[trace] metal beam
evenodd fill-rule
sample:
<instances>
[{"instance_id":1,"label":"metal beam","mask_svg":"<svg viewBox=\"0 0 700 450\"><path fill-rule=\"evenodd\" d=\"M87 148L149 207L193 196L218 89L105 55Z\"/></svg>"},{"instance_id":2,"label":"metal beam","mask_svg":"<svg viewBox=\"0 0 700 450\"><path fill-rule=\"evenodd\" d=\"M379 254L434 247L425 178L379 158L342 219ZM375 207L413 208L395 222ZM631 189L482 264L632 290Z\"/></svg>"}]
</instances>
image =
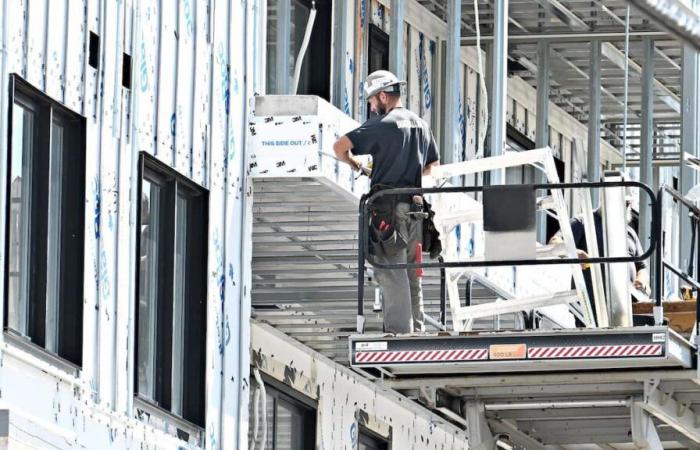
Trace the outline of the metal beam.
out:
<instances>
[{"instance_id":1,"label":"metal beam","mask_svg":"<svg viewBox=\"0 0 700 450\"><path fill-rule=\"evenodd\" d=\"M588 139L587 168L587 178L589 182L595 182L600 181L600 120L601 98L601 41L595 41L590 44L591 48L590 55L589 102ZM596 189L591 191L592 204L594 208L598 206L599 202L599 193Z\"/></svg>"},{"instance_id":2,"label":"metal beam","mask_svg":"<svg viewBox=\"0 0 700 450\"><path fill-rule=\"evenodd\" d=\"M549 104L550 82L550 58L549 43L541 40L538 44L537 77L536 125L536 148L542 148L549 145ZM538 212L537 238L538 242L545 243L546 237L546 212ZM543 175L539 172L537 182L543 182Z\"/></svg>"},{"instance_id":3,"label":"metal beam","mask_svg":"<svg viewBox=\"0 0 700 450\"><path fill-rule=\"evenodd\" d=\"M694 9L685 2L680 0L667 0L663 1L641 0L630 0L630 2L651 17L665 28L687 43L698 51L700 51L700 12Z\"/></svg>"},{"instance_id":4,"label":"metal beam","mask_svg":"<svg viewBox=\"0 0 700 450\"><path fill-rule=\"evenodd\" d=\"M633 442L637 448L644 449L662 449L663 447L653 421L648 413L637 404L636 403L631 405L631 429Z\"/></svg>"},{"instance_id":5,"label":"metal beam","mask_svg":"<svg viewBox=\"0 0 700 450\"><path fill-rule=\"evenodd\" d=\"M485 412L483 403L475 401L469 401L465 403L465 409L467 425L467 429L469 432L469 448L476 450L496 450L495 441L485 417Z\"/></svg>"},{"instance_id":6,"label":"metal beam","mask_svg":"<svg viewBox=\"0 0 700 450\"><path fill-rule=\"evenodd\" d=\"M508 40L509 44L533 44L545 41L559 43L589 42L593 40L601 40L606 42L617 41L623 41L625 38L625 32L587 32L583 33L571 32L563 33L547 33L509 34ZM660 39L669 39L668 33L659 31L634 31L630 33L630 39L640 39L644 37L652 37ZM462 45L467 46L473 46L477 40L475 36L466 36L461 38ZM480 39L485 42L495 40L493 35L480 36Z\"/></svg>"},{"instance_id":7,"label":"metal beam","mask_svg":"<svg viewBox=\"0 0 700 450\"><path fill-rule=\"evenodd\" d=\"M289 71L290 63L290 45L288 45L290 33L291 15L291 1L277 1L276 42L277 53L276 56L276 94L285 95L289 94L289 88L291 75Z\"/></svg>"},{"instance_id":8,"label":"metal beam","mask_svg":"<svg viewBox=\"0 0 700 450\"><path fill-rule=\"evenodd\" d=\"M642 70L641 66L635 62L632 58L627 58L622 51L609 42L605 42L602 46L602 54L621 69L625 70L625 60L628 59L629 70L635 71L636 73L641 74ZM549 2L556 8L566 14L569 27L575 30L582 30L593 31L585 21L569 10L562 4L556 0L540 0ZM654 80L654 87L664 94L661 98L664 102L676 112L680 112L680 100L677 94L670 90L666 85L655 79Z\"/></svg>"},{"instance_id":9,"label":"metal beam","mask_svg":"<svg viewBox=\"0 0 700 450\"><path fill-rule=\"evenodd\" d=\"M662 101L674 111L680 114L680 100L679 96L664 84L655 78L653 79L654 87L662 94L661 97ZM624 69L625 54L610 43L605 43L602 48L602 54L608 59L620 68ZM628 58L629 70L641 75L642 73L642 67L636 62L632 58Z\"/></svg>"},{"instance_id":10,"label":"metal beam","mask_svg":"<svg viewBox=\"0 0 700 450\"><path fill-rule=\"evenodd\" d=\"M699 52L689 45L685 45L682 50L682 81L681 146L681 154L687 153L697 157L700 153L697 148L700 143L700 131L698 125L700 118L699 110L700 98L700 59ZM685 208L679 208L679 238L680 243L679 264L685 270L688 266L690 254L691 226ZM684 158L679 158L680 192L685 195L697 182L697 173L682 162Z\"/></svg>"},{"instance_id":11,"label":"metal beam","mask_svg":"<svg viewBox=\"0 0 700 450\"><path fill-rule=\"evenodd\" d=\"M618 16L609 8L605 4L603 0L593 0L593 3L599 7L614 21L623 26L626 26L626 21ZM680 70L680 66L658 47L655 50L656 54L660 56L666 63L678 70ZM664 32L660 32L649 32L647 36L660 39L669 39L670 35ZM631 38L635 36L637 32L631 31L629 34ZM652 33L661 33L661 35L655 35ZM622 32L623 38L618 40L624 40L624 34ZM606 41L611 41L616 39L609 39Z\"/></svg>"},{"instance_id":12,"label":"metal beam","mask_svg":"<svg viewBox=\"0 0 700 450\"><path fill-rule=\"evenodd\" d=\"M641 134L640 165L640 181L653 188L653 172L652 167L654 136L654 124L653 120L654 96L653 80L654 70L654 42L648 37L643 39L644 61L642 76L642 111ZM645 195L640 192L639 213L639 237L643 248L648 248L651 234L651 209Z\"/></svg>"},{"instance_id":13,"label":"metal beam","mask_svg":"<svg viewBox=\"0 0 700 450\"><path fill-rule=\"evenodd\" d=\"M333 60L334 69L333 70L332 104L347 114L351 113L349 105L349 101L348 94L346 90L346 63L347 41L346 37L347 31L347 8L344 2L334 3L333 13L334 17L333 24L334 29ZM290 3L290 1L285 1L277 3ZM289 30L289 25L286 29Z\"/></svg>"},{"instance_id":14,"label":"metal beam","mask_svg":"<svg viewBox=\"0 0 700 450\"><path fill-rule=\"evenodd\" d=\"M672 395L661 392L657 387L657 383L646 381L643 401L636 402L637 405L678 431L696 443L700 443L700 428L698 424L697 416L689 406L680 403L675 400Z\"/></svg>"},{"instance_id":15,"label":"metal beam","mask_svg":"<svg viewBox=\"0 0 700 450\"><path fill-rule=\"evenodd\" d=\"M538 47L537 72L537 92L536 115L536 140L535 144L536 148L542 148L549 145L549 103L550 81L550 73L549 42L539 42Z\"/></svg>"},{"instance_id":16,"label":"metal beam","mask_svg":"<svg viewBox=\"0 0 700 450\"><path fill-rule=\"evenodd\" d=\"M544 445L539 441L521 430L514 424L510 421L499 419L489 419L488 422L491 429L495 433L500 433L508 435L513 441L523 447L517 447L520 448L525 448L529 450L550 450L551 448Z\"/></svg>"},{"instance_id":17,"label":"metal beam","mask_svg":"<svg viewBox=\"0 0 700 450\"><path fill-rule=\"evenodd\" d=\"M405 79L406 74L405 67L405 28L404 24L405 10L405 1L401 0L391 0L389 60L389 68L395 75L401 79ZM338 2L342 5L345 2Z\"/></svg>"},{"instance_id":18,"label":"metal beam","mask_svg":"<svg viewBox=\"0 0 700 450\"><path fill-rule=\"evenodd\" d=\"M552 54L561 60L569 67L582 77L587 80L590 86L590 74L587 73L559 52L555 50L551 50ZM622 107L625 107L624 102L607 89L601 85L601 92L616 102ZM634 115L635 114L641 117L640 113L638 111L634 111Z\"/></svg>"},{"instance_id":19,"label":"metal beam","mask_svg":"<svg viewBox=\"0 0 700 450\"><path fill-rule=\"evenodd\" d=\"M502 154L505 148L506 130L507 77L508 37L508 0L496 1L494 8L494 34L496 38L493 43L492 62L493 73L491 95L491 124L490 147L490 156L496 156ZM491 184L501 184L504 180L503 171L493 171L489 180Z\"/></svg>"},{"instance_id":20,"label":"metal beam","mask_svg":"<svg viewBox=\"0 0 700 450\"><path fill-rule=\"evenodd\" d=\"M445 90L445 117L443 118L445 142L444 154L443 159L444 163L457 163L462 152L458 145L461 141L458 137L458 118L460 90L460 78L461 51L459 43L461 31L460 25L461 17L461 0L448 0L448 35L446 45L446 74L445 79L446 83Z\"/></svg>"}]
</instances>

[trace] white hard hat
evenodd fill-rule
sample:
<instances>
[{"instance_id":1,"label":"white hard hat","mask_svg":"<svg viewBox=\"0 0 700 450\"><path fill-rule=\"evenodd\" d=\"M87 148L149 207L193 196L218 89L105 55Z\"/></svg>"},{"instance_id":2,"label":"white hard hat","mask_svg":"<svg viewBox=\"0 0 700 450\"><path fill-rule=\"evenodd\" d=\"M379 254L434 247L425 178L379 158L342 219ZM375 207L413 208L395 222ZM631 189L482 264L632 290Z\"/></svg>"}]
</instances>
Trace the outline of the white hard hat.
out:
<instances>
[{"instance_id":1,"label":"white hard hat","mask_svg":"<svg viewBox=\"0 0 700 450\"><path fill-rule=\"evenodd\" d=\"M406 81L400 80L390 71L383 70L379 70L371 73L367 78L364 85L365 97L367 99L381 92L400 92L400 86L406 84Z\"/></svg>"}]
</instances>

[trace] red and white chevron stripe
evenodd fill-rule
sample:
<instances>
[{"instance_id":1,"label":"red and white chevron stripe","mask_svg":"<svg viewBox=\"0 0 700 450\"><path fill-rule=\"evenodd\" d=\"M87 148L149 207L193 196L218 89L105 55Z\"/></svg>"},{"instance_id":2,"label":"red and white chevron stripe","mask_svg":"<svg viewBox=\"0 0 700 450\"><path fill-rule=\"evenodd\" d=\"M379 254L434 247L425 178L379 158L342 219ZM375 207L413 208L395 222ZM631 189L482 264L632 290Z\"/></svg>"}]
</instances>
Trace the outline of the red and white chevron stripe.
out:
<instances>
[{"instance_id":1,"label":"red and white chevron stripe","mask_svg":"<svg viewBox=\"0 0 700 450\"><path fill-rule=\"evenodd\" d=\"M395 363L418 362L451 362L479 360L484 360L488 359L488 349L458 349L454 350L444 350L398 351L384 351L356 352L355 357L356 363Z\"/></svg>"},{"instance_id":2,"label":"red and white chevron stripe","mask_svg":"<svg viewBox=\"0 0 700 450\"><path fill-rule=\"evenodd\" d=\"M596 358L600 357L605 358L644 356L658 356L662 354L662 346L658 344L651 344L647 345L615 345L559 347L532 347L528 349L528 358L535 359L570 358Z\"/></svg>"}]
</instances>

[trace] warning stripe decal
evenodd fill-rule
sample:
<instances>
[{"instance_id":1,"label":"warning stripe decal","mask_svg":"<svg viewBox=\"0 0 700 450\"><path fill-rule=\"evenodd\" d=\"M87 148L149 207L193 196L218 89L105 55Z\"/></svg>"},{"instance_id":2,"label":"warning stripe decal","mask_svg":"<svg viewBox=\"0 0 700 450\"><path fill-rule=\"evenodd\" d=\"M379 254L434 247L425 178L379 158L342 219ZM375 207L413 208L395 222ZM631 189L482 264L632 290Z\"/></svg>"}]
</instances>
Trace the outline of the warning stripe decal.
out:
<instances>
[{"instance_id":1,"label":"warning stripe decal","mask_svg":"<svg viewBox=\"0 0 700 450\"><path fill-rule=\"evenodd\" d=\"M552 347L528 347L527 359L557 359L580 358L608 358L662 356L663 352L663 346L659 344L652 344L644 345L637 344L631 345L572 346ZM422 350L392 351L359 351L355 353L355 363L400 363L423 362L455 362L485 360L489 360L489 349L475 349Z\"/></svg>"},{"instance_id":2,"label":"warning stripe decal","mask_svg":"<svg viewBox=\"0 0 700 450\"><path fill-rule=\"evenodd\" d=\"M358 363L394 363L398 362L402 363L407 362L452 362L480 360L484 360L488 359L488 349L463 349L461 350L432 350L410 351L381 351L359 352L355 353L355 361Z\"/></svg>"},{"instance_id":3,"label":"warning stripe decal","mask_svg":"<svg viewBox=\"0 0 700 450\"><path fill-rule=\"evenodd\" d=\"M656 344L651 344L647 345L615 345L593 346L555 347L532 347L528 349L528 358L535 359L577 358L594 357L611 357L615 358L619 357L640 356L661 356L663 350L662 345Z\"/></svg>"}]
</instances>

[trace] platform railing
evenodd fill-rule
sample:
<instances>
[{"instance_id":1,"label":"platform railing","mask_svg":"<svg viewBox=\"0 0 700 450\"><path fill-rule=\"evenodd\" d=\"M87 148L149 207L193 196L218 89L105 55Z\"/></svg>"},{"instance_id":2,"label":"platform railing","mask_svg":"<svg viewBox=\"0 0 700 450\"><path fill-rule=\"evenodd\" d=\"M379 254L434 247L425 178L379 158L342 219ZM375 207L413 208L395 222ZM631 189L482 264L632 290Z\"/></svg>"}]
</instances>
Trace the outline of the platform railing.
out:
<instances>
[{"instance_id":1,"label":"platform railing","mask_svg":"<svg viewBox=\"0 0 700 450\"><path fill-rule=\"evenodd\" d=\"M431 194L442 194L483 192L484 186L437 187L429 188L406 188L386 189L363 195L360 200L359 209L358 233L359 239L358 248L357 333L364 333L364 281L367 262L376 268L395 270L402 269L433 268L443 271L441 276L444 280L444 268L453 268L544 265L620 263L639 262L649 259L657 248L661 229L660 224L661 215L660 204L654 191L645 184L635 181L607 181L603 182L549 183L529 185L535 190L626 188L637 188L646 193L649 199L652 221L649 245L641 255L627 256L576 258L549 258L465 261L445 261L441 259L435 262L385 264L376 262L369 251L369 227L370 209L378 199L389 196L408 196ZM440 308L440 318L446 318L446 302L441 297ZM656 298L657 304L660 304L660 299ZM443 298L445 289L441 289ZM657 298L659 291L657 286Z\"/></svg>"},{"instance_id":2,"label":"platform railing","mask_svg":"<svg viewBox=\"0 0 700 450\"><path fill-rule=\"evenodd\" d=\"M655 324L660 325L663 320L662 302L664 287L664 272L668 270L690 285L696 299L700 300L700 284L693 274L694 270L700 273L700 222L700 209L692 202L677 191L666 185L659 187L657 198L659 216L657 220L659 229L658 240L658 249L655 255L655 261L656 275L654 279L655 308ZM662 205L665 197L670 197L683 208L688 210L688 216L691 222L691 254L695 259L691 258L688 267L684 270L665 259L663 250L665 243L663 232L663 222ZM700 302L696 302L696 313L695 322L697 330L700 325ZM695 270L692 269L695 264Z\"/></svg>"}]
</instances>

